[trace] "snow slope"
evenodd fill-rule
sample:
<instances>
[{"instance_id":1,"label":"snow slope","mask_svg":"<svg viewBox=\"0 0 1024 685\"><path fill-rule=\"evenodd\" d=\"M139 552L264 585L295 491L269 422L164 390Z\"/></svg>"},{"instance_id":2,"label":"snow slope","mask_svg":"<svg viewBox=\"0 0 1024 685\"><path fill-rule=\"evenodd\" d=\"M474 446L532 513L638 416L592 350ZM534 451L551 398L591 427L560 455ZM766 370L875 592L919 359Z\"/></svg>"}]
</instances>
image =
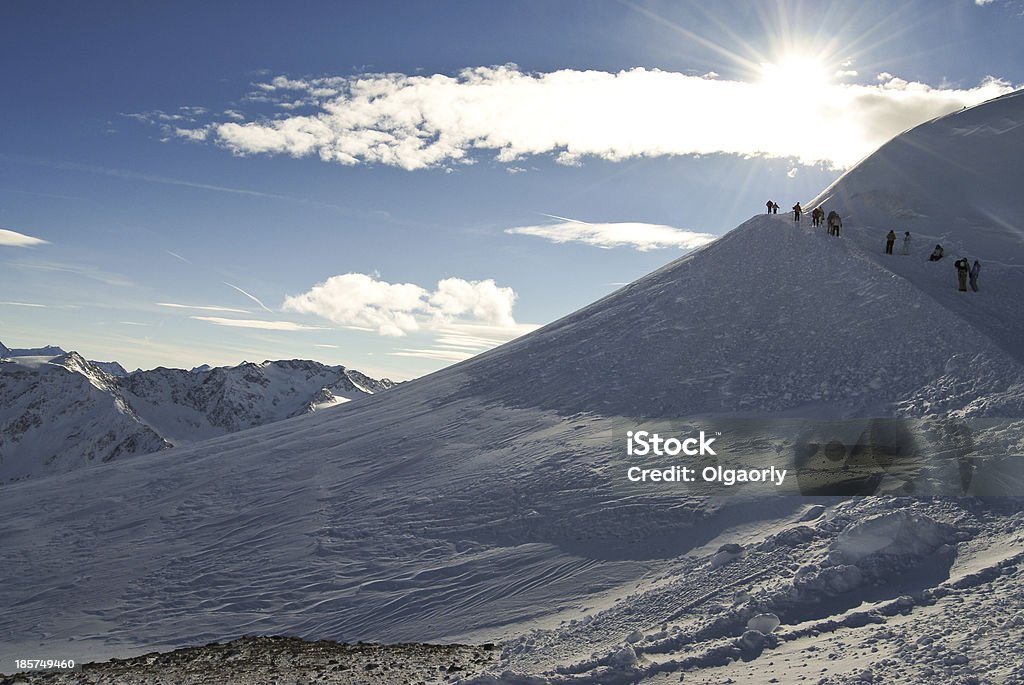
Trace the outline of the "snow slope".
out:
<instances>
[{"instance_id":1,"label":"snow slope","mask_svg":"<svg viewBox=\"0 0 1024 685\"><path fill-rule=\"evenodd\" d=\"M628 483L621 431L660 420L686 429L722 425L722 458L789 459L797 426L828 418L864 428L872 418L901 417L914 432L972 430L985 451L921 448L921 464L958 473L963 492L994 484L1016 496L1024 441L1024 370L1012 282L1024 250L1011 227L950 218L941 226L947 244L1000 250L978 293L956 293L951 263L880 254L879 233L908 202L885 204L843 188L873 181L857 169L832 187L829 197L849 196L847 235L835 240L784 217L755 217L721 239L526 337L338 412L297 417L152 456L6 487L0 511L5 521L0 558L10 580L0 586L0 604L17 609L0 615L0 661L28 653L95 659L260 633L347 640L503 640L501 665L475 682L560 683L679 682L710 682L820 679L896 682L966 682L993 674L1007 684L1024 678L1018 663L1005 657L1024 637L1018 614L1024 606L1024 503L1019 497L807 498L760 485L721 491L714 497L673 484ZM970 116L1006 132L974 140L975 170L924 163L937 153L918 144L883 168L894 177L915 174L919 188L985 188L983 159L998 173L1024 172L1024 129L1004 122L1024 120L1024 97L978 106ZM955 145L949 118L907 134L939 148ZM1022 195L998 196L1007 216L1024 216Z\"/></svg>"}]
</instances>

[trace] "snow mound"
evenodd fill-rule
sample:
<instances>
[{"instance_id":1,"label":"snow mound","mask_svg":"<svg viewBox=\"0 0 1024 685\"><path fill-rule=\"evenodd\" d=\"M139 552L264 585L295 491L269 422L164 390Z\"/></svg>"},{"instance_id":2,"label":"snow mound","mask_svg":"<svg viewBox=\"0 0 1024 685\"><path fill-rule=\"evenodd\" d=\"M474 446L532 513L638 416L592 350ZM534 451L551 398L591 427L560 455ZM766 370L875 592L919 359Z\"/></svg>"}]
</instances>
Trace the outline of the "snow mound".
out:
<instances>
[{"instance_id":1,"label":"snow mound","mask_svg":"<svg viewBox=\"0 0 1024 685\"><path fill-rule=\"evenodd\" d=\"M781 623L779 617L772 613L762 613L754 616L747 621L746 628L749 631L755 631L762 634L768 634L775 630Z\"/></svg>"},{"instance_id":2,"label":"snow mound","mask_svg":"<svg viewBox=\"0 0 1024 685\"><path fill-rule=\"evenodd\" d=\"M956 541L955 533L948 525L940 524L926 515L904 510L898 510L878 515L854 524L842 532L832 546L833 550L840 552L845 560L854 563L872 555L903 556L922 557L931 553L938 547Z\"/></svg>"}]
</instances>

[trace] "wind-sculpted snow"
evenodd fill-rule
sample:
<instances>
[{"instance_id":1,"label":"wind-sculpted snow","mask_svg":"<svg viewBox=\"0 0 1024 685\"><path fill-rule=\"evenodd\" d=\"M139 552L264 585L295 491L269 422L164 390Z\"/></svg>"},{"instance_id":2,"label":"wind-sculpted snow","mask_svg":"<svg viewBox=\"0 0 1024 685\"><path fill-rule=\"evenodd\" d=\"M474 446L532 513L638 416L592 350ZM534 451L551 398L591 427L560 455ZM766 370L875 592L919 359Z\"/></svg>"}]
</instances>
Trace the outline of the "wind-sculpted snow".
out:
<instances>
[{"instance_id":1,"label":"wind-sculpted snow","mask_svg":"<svg viewBox=\"0 0 1024 685\"><path fill-rule=\"evenodd\" d=\"M994 682L1019 683L1024 674L1012 658L1024 636L1024 536L1020 445L1024 443L1024 371L1020 349L1016 266L1024 254L1010 227L944 220L945 243L999 249L982 273L980 292L957 293L951 260L929 263L923 234L911 256L880 254L888 224L862 224L852 203L842 238L833 238L783 217L756 217L723 238L568 317L481 356L334 412L315 412L150 456L4 487L1 563L10 581L0 584L0 623L0 661L29 653L95 659L262 633L349 641L503 641L500 663L473 683L500 683L770 682L768 672L781 681L968 683L995 673ZM624 431L648 423L717 432L712 470L739 462L792 468L801 459L815 469L806 481L793 474L782 484L747 482L705 489L678 483L628 481ZM1024 165L1013 129L979 137L979 155L1001 173ZM981 185L945 177L956 169L907 157L923 188ZM993 127L1024 113L1024 99L995 102ZM900 203L873 192L866 196L889 222ZM810 492L902 495L850 498L805 495ZM1024 216L1024 194L999 198ZM924 145L919 154L930 160L939 148ZM933 210L915 201L913 216Z\"/></svg>"}]
</instances>

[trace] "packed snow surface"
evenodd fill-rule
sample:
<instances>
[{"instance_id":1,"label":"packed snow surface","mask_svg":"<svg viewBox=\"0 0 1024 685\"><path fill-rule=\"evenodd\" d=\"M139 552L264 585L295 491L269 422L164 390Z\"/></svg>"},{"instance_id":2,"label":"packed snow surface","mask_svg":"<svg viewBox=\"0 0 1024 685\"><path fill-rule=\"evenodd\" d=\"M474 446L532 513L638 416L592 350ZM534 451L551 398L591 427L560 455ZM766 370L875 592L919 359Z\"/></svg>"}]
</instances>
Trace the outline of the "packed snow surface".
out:
<instances>
[{"instance_id":1,"label":"packed snow surface","mask_svg":"<svg viewBox=\"0 0 1024 685\"><path fill-rule=\"evenodd\" d=\"M783 216L756 216L719 240L540 330L461 364L355 403L157 454L3 487L0 604L15 609L0 614L0 668L28 654L96 659L256 634L283 634L350 641L503 641L501 662L477 683L610 683L680 681L756 683L777 672L780 682L1022 682L1024 505L1019 497L799 497L752 484L711 497L666 483L630 483L623 477L622 430L650 421L747 426L742 436L723 430L720 444L737 454L781 460L799 446L780 427L828 419L871 433L871 419L902 418L912 431L937 434L957 449L924 455L966 495L998 486L1002 495L1018 495L1024 410L1024 318L1021 312L1024 196L1005 185L1024 174L1024 97L1016 95L936 120L881 149L822 195L847 218L839 239ZM979 292L958 292L952 261L962 254L984 263ZM882 253L888 229L913 232L911 255ZM903 493L927 491L931 475L901 479ZM930 242L947 245L946 259L929 263ZM847 460L856 437L833 440ZM760 419L764 435L748 430Z\"/></svg>"}]
</instances>

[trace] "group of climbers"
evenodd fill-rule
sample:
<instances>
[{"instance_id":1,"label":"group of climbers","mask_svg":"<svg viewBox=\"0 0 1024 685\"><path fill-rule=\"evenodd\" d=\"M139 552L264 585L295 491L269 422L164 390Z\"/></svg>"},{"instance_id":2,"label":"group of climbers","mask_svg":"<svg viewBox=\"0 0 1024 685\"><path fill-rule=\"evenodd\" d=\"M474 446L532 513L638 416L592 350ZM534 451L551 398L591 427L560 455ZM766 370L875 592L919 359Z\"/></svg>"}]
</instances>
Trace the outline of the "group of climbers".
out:
<instances>
[{"instance_id":1,"label":"group of climbers","mask_svg":"<svg viewBox=\"0 0 1024 685\"><path fill-rule=\"evenodd\" d=\"M812 223L812 227L820 227L824 221L827 225L829 236L839 237L842 226L842 220L839 214L833 210L828 213L827 218L823 208L819 206L813 209L811 213ZM804 210L798 201L792 208L795 223L800 223ZM778 205L771 201L768 201L777 209Z\"/></svg>"},{"instance_id":2,"label":"group of climbers","mask_svg":"<svg viewBox=\"0 0 1024 685\"><path fill-rule=\"evenodd\" d=\"M979 260L975 259L972 266L966 258L961 258L955 262L958 277L959 291L966 291L968 286L975 292L978 292L978 278L981 266ZM842 219L835 210L828 212L827 218L823 208L819 206L811 211L812 227L819 227L824 220L827 225L829 235L839 237L842 226ZM897 237L895 231L890 229L886 235L885 254L892 255ZM910 255L912 238L910 231L904 231L901 255ZM940 261L944 256L944 248L938 243L929 257L929 261ZM799 224L804 211L801 205L798 201L792 208L794 222ZM772 200L768 200L766 206L769 214L778 214L779 205Z\"/></svg>"},{"instance_id":3,"label":"group of climbers","mask_svg":"<svg viewBox=\"0 0 1024 685\"><path fill-rule=\"evenodd\" d=\"M967 291L968 283L972 291L978 292L978 278L981 267L980 262L977 258L971 265L967 258L960 258L953 264L957 271L959 291ZM941 261L944 256L944 249L941 244L937 244L929 257L929 261L934 262ZM892 249L896 236L894 231L890 230L886 237L886 254L893 254ZM910 255L911 234L908 230L904 235L902 255Z\"/></svg>"}]
</instances>

